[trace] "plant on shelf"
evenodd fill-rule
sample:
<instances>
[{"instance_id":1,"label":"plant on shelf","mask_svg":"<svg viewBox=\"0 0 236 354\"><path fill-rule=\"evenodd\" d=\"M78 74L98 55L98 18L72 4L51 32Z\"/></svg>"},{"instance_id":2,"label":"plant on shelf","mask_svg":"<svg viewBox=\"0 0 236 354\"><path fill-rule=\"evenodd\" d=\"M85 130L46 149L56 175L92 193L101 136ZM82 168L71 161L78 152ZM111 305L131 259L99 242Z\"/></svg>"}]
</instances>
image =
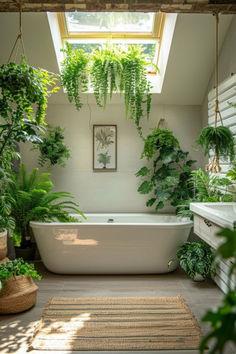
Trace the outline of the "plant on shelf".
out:
<instances>
[{"instance_id":1,"label":"plant on shelf","mask_svg":"<svg viewBox=\"0 0 236 354\"><path fill-rule=\"evenodd\" d=\"M177 251L176 258L180 261L180 266L192 280L202 280L206 279L210 275L215 275L215 270L214 255L209 245L203 241L198 242L187 242L182 245ZM169 266L173 261L173 260L169 261Z\"/></svg>"},{"instance_id":2,"label":"plant on shelf","mask_svg":"<svg viewBox=\"0 0 236 354\"><path fill-rule=\"evenodd\" d=\"M230 162L232 163L235 157L234 144L234 140L233 135L231 131L228 127L222 126L215 127L207 126L201 132L197 140L197 144L204 148L204 154L210 157L211 150L215 153L211 161L207 164L205 168L207 172L219 173L221 169L219 161L220 157L229 158Z\"/></svg>"},{"instance_id":3,"label":"plant on shelf","mask_svg":"<svg viewBox=\"0 0 236 354\"><path fill-rule=\"evenodd\" d=\"M84 217L83 213L78 209L79 205L69 199L74 198L67 192L52 192L53 185L49 177L49 173L40 173L36 167L29 175L27 172L23 164L20 164L19 174L13 176L12 182L9 186L8 191L11 197L11 215L15 221L15 226L13 234L13 240L15 245L22 248L31 247L31 238L30 234L29 223L31 220L49 222L55 220L63 222L68 222L75 221L75 218L70 216L69 212L75 213Z\"/></svg>"},{"instance_id":4,"label":"plant on shelf","mask_svg":"<svg viewBox=\"0 0 236 354\"><path fill-rule=\"evenodd\" d=\"M66 49L61 50L66 54L64 61L62 62L61 81L62 85L66 90L69 102L74 102L77 110L80 110L82 107L81 97L80 96L82 92L86 92L88 89L88 66L89 58L87 54L81 49L77 49L73 50L70 44L66 42Z\"/></svg>"},{"instance_id":5,"label":"plant on shelf","mask_svg":"<svg viewBox=\"0 0 236 354\"><path fill-rule=\"evenodd\" d=\"M64 143L64 130L58 126L54 127L48 126L46 134L40 135L41 141L34 144L40 151L39 161L39 165L44 166L48 161L51 166L58 164L65 167L65 163L64 159L68 159L70 157L70 153L68 147Z\"/></svg>"},{"instance_id":6,"label":"plant on shelf","mask_svg":"<svg viewBox=\"0 0 236 354\"><path fill-rule=\"evenodd\" d=\"M41 277L35 269L34 264L30 264L25 262L22 258L20 258L0 264L0 278L1 286L0 290L4 289L4 284L6 280L14 277L23 275L26 276L30 276L39 280L41 279Z\"/></svg>"},{"instance_id":7,"label":"plant on shelf","mask_svg":"<svg viewBox=\"0 0 236 354\"><path fill-rule=\"evenodd\" d=\"M192 198L193 194L193 187L190 182L191 168L192 164L196 161L191 160L187 160L188 152L183 152L180 147L178 140L174 137L172 132L166 129L154 128L144 141L144 148L141 157L146 157L148 160L153 159L151 168L145 166L140 169L136 174L137 177L141 177L145 179L138 188L138 192L142 194L148 194L152 192L154 195L146 202L146 206L149 207L155 205L155 210L158 211L163 208L166 202L170 202L174 206L178 205L184 200Z\"/></svg>"},{"instance_id":8,"label":"plant on shelf","mask_svg":"<svg viewBox=\"0 0 236 354\"><path fill-rule=\"evenodd\" d=\"M236 268L236 232L228 229L223 229L217 236L224 239L217 250L216 253L218 259L226 261L231 264L228 277L228 290L220 306L215 310L208 311L203 318L202 321L207 322L211 325L211 329L209 333L205 335L200 345L200 353L203 354L207 349L207 353L214 354L223 353L228 343L233 343L236 348L236 288L232 286L233 282L230 281ZM208 351L208 347L211 342L213 342L213 346Z\"/></svg>"},{"instance_id":9,"label":"plant on shelf","mask_svg":"<svg viewBox=\"0 0 236 354\"><path fill-rule=\"evenodd\" d=\"M205 173L202 169L198 169L191 172L190 184L194 186L194 197L185 201L184 201L177 206L177 215L184 217L189 217L193 220L193 214L189 207L190 207L190 203L195 202L232 202L233 198L232 194L228 192L228 187L232 185L231 180L223 176L222 178L217 175L209 175ZM221 190L225 187L225 191Z\"/></svg>"}]
</instances>

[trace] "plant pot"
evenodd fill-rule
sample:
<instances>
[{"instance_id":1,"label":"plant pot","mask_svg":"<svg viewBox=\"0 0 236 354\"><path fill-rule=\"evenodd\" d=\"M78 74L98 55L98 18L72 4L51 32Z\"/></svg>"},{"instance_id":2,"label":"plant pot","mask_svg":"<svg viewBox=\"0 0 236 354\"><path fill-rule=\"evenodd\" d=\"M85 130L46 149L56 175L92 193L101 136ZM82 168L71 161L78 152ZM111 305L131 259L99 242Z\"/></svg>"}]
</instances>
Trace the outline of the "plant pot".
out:
<instances>
[{"instance_id":1,"label":"plant pot","mask_svg":"<svg viewBox=\"0 0 236 354\"><path fill-rule=\"evenodd\" d=\"M22 275L20 276L13 277L4 281L4 288L0 292L0 314L10 314L22 312L29 309L35 305L37 297L38 288L31 277Z\"/></svg>"},{"instance_id":2,"label":"plant pot","mask_svg":"<svg viewBox=\"0 0 236 354\"><path fill-rule=\"evenodd\" d=\"M0 264L4 263L10 260L6 257L4 259L0 260Z\"/></svg>"},{"instance_id":3,"label":"plant pot","mask_svg":"<svg viewBox=\"0 0 236 354\"><path fill-rule=\"evenodd\" d=\"M0 232L0 260L4 259L7 255L7 230L2 231L4 232Z\"/></svg>"},{"instance_id":4,"label":"plant pot","mask_svg":"<svg viewBox=\"0 0 236 354\"><path fill-rule=\"evenodd\" d=\"M16 258L23 258L25 261L34 260L35 254L35 248L33 247L22 248L20 247L15 247Z\"/></svg>"},{"instance_id":5,"label":"plant pot","mask_svg":"<svg viewBox=\"0 0 236 354\"><path fill-rule=\"evenodd\" d=\"M196 273L193 280L197 282L205 281L204 280L204 279L202 275L198 273Z\"/></svg>"}]
</instances>

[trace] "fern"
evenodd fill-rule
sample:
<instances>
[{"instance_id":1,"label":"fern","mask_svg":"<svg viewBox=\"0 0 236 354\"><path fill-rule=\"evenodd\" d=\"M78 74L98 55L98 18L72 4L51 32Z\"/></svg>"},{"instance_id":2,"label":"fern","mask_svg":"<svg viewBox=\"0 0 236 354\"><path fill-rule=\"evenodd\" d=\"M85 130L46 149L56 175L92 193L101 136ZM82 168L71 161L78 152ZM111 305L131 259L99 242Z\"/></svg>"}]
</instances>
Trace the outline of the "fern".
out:
<instances>
[{"instance_id":1,"label":"fern","mask_svg":"<svg viewBox=\"0 0 236 354\"><path fill-rule=\"evenodd\" d=\"M198 144L204 148L204 154L208 156L210 155L210 151L213 150L216 155L217 156L228 157L230 158L230 162L233 162L234 158L235 158L234 143L233 135L229 128L224 126L214 127L210 127L208 126L203 129L200 134L197 140L197 144Z\"/></svg>"},{"instance_id":2,"label":"fern","mask_svg":"<svg viewBox=\"0 0 236 354\"><path fill-rule=\"evenodd\" d=\"M15 227L13 235L13 240L15 244L19 246L21 243L22 247L27 245L26 236L30 236L29 227L30 220L50 222L56 219L63 222L69 222L71 219L69 212L71 212L84 216L78 208L78 204L69 199L74 198L67 192L51 192L52 188L54 187L49 177L50 174L46 173L39 174L38 169L34 169L29 175L22 163L20 166L19 174L13 176L12 181L8 188L8 192L11 197L11 216L15 221Z\"/></svg>"}]
</instances>

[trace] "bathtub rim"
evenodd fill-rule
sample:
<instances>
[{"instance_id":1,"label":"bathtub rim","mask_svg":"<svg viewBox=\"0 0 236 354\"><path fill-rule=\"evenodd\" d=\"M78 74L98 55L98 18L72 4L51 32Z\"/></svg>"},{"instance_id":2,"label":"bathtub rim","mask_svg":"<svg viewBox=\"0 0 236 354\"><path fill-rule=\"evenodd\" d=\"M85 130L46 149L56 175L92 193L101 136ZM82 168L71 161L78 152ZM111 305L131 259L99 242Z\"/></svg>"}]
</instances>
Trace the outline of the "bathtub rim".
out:
<instances>
[{"instance_id":1,"label":"bathtub rim","mask_svg":"<svg viewBox=\"0 0 236 354\"><path fill-rule=\"evenodd\" d=\"M82 222L48 222L30 221L30 227L41 228L50 226L53 227L60 227L64 226L69 227L81 226L79 227L98 226L104 226L115 227L120 226L125 227L123 226L130 227L166 227L164 228L173 227L179 227L183 228L193 226L193 222L190 219L182 221L178 221L178 217L174 214L163 214L141 213L85 213L84 216L104 216L102 215L112 216L117 217L126 215L131 216L144 216L142 215L153 216L157 215L160 216L173 216L177 218L176 222L144 222L140 223L134 222L125 222L127 223L121 222ZM188 218L183 218L186 219Z\"/></svg>"}]
</instances>

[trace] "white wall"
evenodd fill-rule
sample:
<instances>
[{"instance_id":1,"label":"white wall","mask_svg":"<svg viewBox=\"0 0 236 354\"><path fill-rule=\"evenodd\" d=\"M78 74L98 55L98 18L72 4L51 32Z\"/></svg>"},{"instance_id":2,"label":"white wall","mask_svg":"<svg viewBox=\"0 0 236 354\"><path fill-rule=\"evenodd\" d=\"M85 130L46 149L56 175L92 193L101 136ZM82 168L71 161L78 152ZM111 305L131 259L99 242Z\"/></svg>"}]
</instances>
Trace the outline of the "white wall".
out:
<instances>
[{"instance_id":1,"label":"white wall","mask_svg":"<svg viewBox=\"0 0 236 354\"><path fill-rule=\"evenodd\" d=\"M66 142L71 150L71 157L68 161L66 168L56 166L52 168L52 178L57 190L65 190L71 192L79 203L83 211L92 212L148 212L152 210L144 205L148 197L141 195L136 191L140 180L134 175L144 164L145 160L139 160L143 145L141 140L138 136L134 122L125 118L124 105L109 104L105 110L91 104L91 118L87 104L79 113L75 110L74 106L69 104L52 104L48 106L47 120L49 124L65 127ZM201 127L200 106L172 106L152 105L150 121L144 121L144 132L148 133L149 129L156 126L159 119L165 116L169 129L173 130L180 143L183 150L190 151L190 158L201 161L202 154L193 150L192 146ZM118 130L118 165L117 172L93 172L92 167L92 124L117 124ZM37 153L30 151L30 145L24 144L21 148L24 162L29 169L37 166Z\"/></svg>"}]
</instances>

